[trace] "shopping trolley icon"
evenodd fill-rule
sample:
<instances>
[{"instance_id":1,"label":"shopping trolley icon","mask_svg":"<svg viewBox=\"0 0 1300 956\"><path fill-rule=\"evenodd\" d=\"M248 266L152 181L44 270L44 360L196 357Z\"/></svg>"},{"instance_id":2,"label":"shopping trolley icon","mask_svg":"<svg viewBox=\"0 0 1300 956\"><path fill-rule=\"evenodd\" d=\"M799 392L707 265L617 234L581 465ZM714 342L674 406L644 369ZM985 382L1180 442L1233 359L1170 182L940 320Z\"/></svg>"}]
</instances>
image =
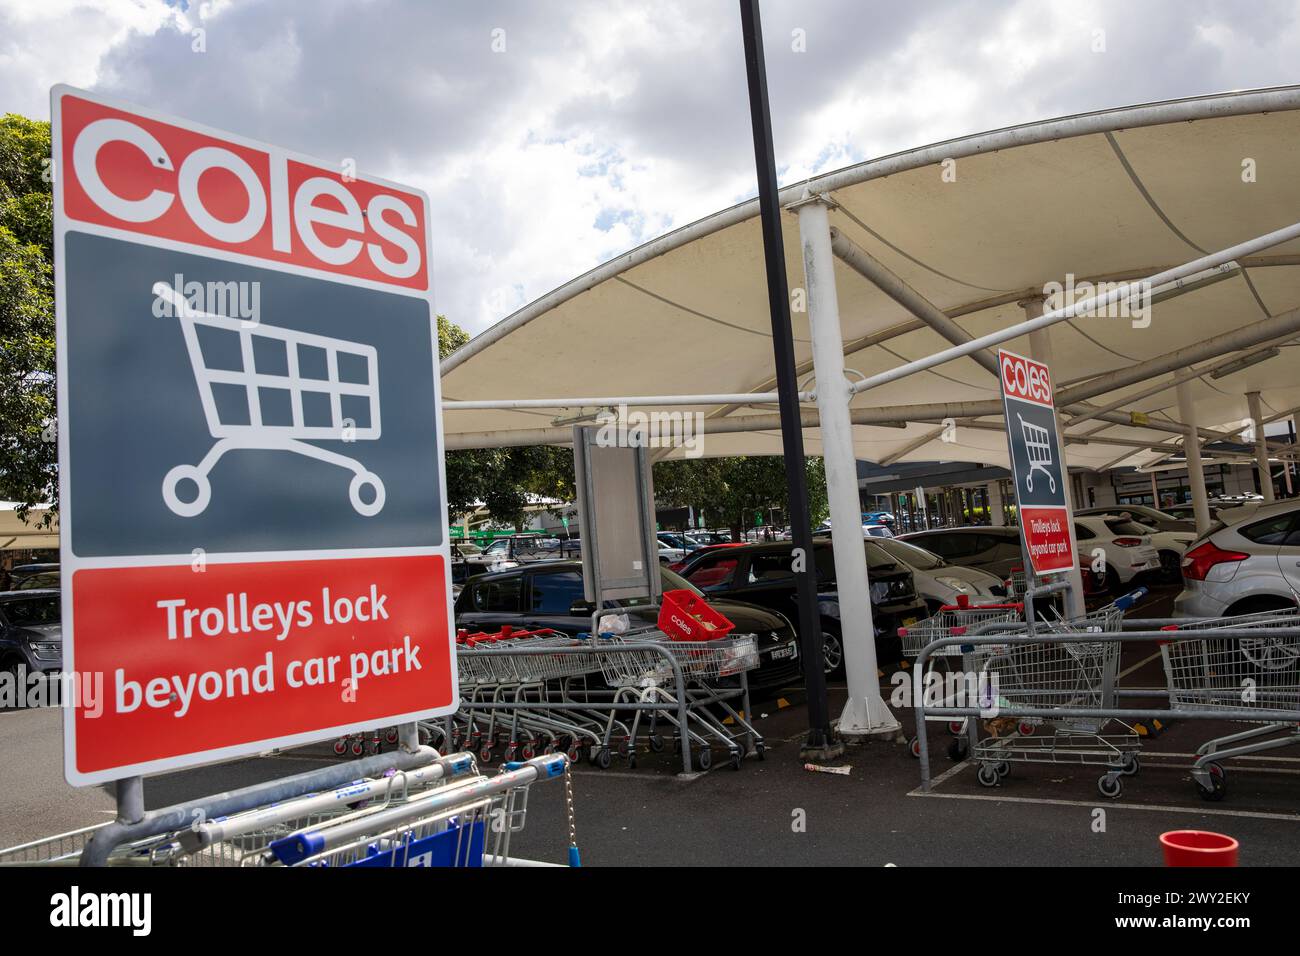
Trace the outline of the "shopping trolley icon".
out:
<instances>
[{"instance_id":1,"label":"shopping trolley icon","mask_svg":"<svg viewBox=\"0 0 1300 956\"><path fill-rule=\"evenodd\" d=\"M1024 420L1022 416L1018 414L1025 442L1030 470L1025 479L1027 490L1032 493L1033 476L1035 471L1041 471L1047 475L1052 493L1056 491L1055 477L1049 469L1053 464L1052 449L1049 443L1050 434L1046 428Z\"/></svg>"},{"instance_id":2,"label":"shopping trolley icon","mask_svg":"<svg viewBox=\"0 0 1300 956\"><path fill-rule=\"evenodd\" d=\"M211 499L210 473L222 456L233 450L288 451L352 471L348 492L352 507L362 516L373 516L383 509L386 492L382 480L355 459L307 443L312 440L375 440L381 436L376 348L371 346L200 311L192 308L179 291L162 282L153 285L153 293L171 303L173 315L180 321L209 431L216 442L197 465L179 464L167 472L162 485L163 500L171 511L184 518L203 513ZM238 369L213 368L206 362L200 341L200 327L237 335L242 367ZM247 398L247 422L224 421L214 393L217 385L243 389ZM269 424L263 420L261 391L267 389L289 394L292 424ZM258 372L253 345L259 341L283 352L288 371L281 373ZM341 356L365 361L365 382L341 381L338 362ZM343 399L350 396L365 401L369 420L359 427L343 417ZM326 379L302 375L301 365L305 350L323 353ZM328 403L328 423L308 425L304 413L304 396L320 404ZM183 500L177 492L184 481L193 484L197 493L190 501ZM365 501L361 494L368 485L373 491L373 500Z\"/></svg>"}]
</instances>

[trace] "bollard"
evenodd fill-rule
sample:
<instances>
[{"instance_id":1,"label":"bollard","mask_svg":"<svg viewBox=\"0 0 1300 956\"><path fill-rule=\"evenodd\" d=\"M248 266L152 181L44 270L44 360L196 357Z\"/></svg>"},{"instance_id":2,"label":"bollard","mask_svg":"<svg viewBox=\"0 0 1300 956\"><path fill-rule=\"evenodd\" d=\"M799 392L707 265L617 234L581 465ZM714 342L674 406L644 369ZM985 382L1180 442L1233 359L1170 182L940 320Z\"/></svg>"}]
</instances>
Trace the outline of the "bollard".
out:
<instances>
[{"instance_id":1,"label":"bollard","mask_svg":"<svg viewBox=\"0 0 1300 956\"><path fill-rule=\"evenodd\" d=\"M1207 831L1193 830L1177 830L1161 834L1159 839L1164 851L1165 865L1171 867L1233 867L1237 865L1239 842L1232 837Z\"/></svg>"}]
</instances>

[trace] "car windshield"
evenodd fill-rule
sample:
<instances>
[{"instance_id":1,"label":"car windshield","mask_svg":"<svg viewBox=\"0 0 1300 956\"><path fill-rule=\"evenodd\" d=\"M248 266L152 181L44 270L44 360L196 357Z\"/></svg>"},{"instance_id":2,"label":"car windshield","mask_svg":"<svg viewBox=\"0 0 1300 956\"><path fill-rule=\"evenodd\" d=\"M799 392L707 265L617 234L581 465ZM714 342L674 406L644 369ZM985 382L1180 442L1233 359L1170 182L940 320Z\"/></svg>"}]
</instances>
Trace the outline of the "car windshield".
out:
<instances>
[{"instance_id":1,"label":"car windshield","mask_svg":"<svg viewBox=\"0 0 1300 956\"><path fill-rule=\"evenodd\" d=\"M686 590L698 596L704 597L704 592L676 573L661 565L660 570L662 590ZM648 598L631 598L618 600L614 603L621 607L640 607L649 603Z\"/></svg>"},{"instance_id":2,"label":"car windshield","mask_svg":"<svg viewBox=\"0 0 1300 956\"><path fill-rule=\"evenodd\" d=\"M60 603L57 597L42 597L5 602L0 608L10 624L20 627L27 627L60 623Z\"/></svg>"},{"instance_id":3,"label":"car windshield","mask_svg":"<svg viewBox=\"0 0 1300 956\"><path fill-rule=\"evenodd\" d=\"M1146 536L1152 534L1152 529L1136 522L1122 519L1108 520L1105 523L1107 528L1113 533L1119 535L1127 535Z\"/></svg>"},{"instance_id":4,"label":"car windshield","mask_svg":"<svg viewBox=\"0 0 1300 956\"><path fill-rule=\"evenodd\" d=\"M946 563L942 558L918 546L896 539L881 539L874 543L899 561L912 567L922 570L932 570L945 567Z\"/></svg>"}]
</instances>

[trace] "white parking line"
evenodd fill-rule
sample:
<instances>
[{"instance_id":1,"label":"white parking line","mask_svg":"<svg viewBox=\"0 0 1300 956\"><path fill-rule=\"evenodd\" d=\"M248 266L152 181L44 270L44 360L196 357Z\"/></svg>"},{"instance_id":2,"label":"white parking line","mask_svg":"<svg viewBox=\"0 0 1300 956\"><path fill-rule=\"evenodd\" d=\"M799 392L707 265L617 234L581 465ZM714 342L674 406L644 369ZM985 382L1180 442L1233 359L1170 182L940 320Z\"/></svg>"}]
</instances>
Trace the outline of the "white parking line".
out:
<instances>
[{"instance_id":1,"label":"white parking line","mask_svg":"<svg viewBox=\"0 0 1300 956\"><path fill-rule=\"evenodd\" d=\"M1132 673L1154 660L1161 657L1161 651L1157 650L1156 652L1147 657L1119 673L1116 679L1117 682Z\"/></svg>"},{"instance_id":2,"label":"white parking line","mask_svg":"<svg viewBox=\"0 0 1300 956\"><path fill-rule=\"evenodd\" d=\"M1269 819L1300 823L1300 814L1287 814L1237 810L1213 809L1204 806L1192 807L1148 805L1113 802L1106 800L1086 801L977 794L926 793L918 789L909 792L908 796L935 798L1083 807L1091 809L1098 807L1163 812L1246 818Z\"/></svg>"}]
</instances>

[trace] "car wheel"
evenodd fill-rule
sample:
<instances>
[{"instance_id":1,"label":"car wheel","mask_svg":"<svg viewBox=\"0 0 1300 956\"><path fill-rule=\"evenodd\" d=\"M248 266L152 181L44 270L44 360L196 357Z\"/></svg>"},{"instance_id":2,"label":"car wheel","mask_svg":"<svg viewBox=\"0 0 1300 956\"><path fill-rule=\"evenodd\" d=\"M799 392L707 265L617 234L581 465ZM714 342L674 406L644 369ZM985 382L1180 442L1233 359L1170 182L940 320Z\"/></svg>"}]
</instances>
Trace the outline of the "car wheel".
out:
<instances>
[{"instance_id":1,"label":"car wheel","mask_svg":"<svg viewBox=\"0 0 1300 956\"><path fill-rule=\"evenodd\" d=\"M1175 551L1159 551L1159 557L1161 568L1160 573L1164 583L1178 583L1181 579L1181 556Z\"/></svg>"},{"instance_id":2,"label":"car wheel","mask_svg":"<svg viewBox=\"0 0 1300 956\"><path fill-rule=\"evenodd\" d=\"M822 652L825 674L828 679L844 676L844 652L842 639L838 631L833 629L824 623L821 630L822 638Z\"/></svg>"}]
</instances>

